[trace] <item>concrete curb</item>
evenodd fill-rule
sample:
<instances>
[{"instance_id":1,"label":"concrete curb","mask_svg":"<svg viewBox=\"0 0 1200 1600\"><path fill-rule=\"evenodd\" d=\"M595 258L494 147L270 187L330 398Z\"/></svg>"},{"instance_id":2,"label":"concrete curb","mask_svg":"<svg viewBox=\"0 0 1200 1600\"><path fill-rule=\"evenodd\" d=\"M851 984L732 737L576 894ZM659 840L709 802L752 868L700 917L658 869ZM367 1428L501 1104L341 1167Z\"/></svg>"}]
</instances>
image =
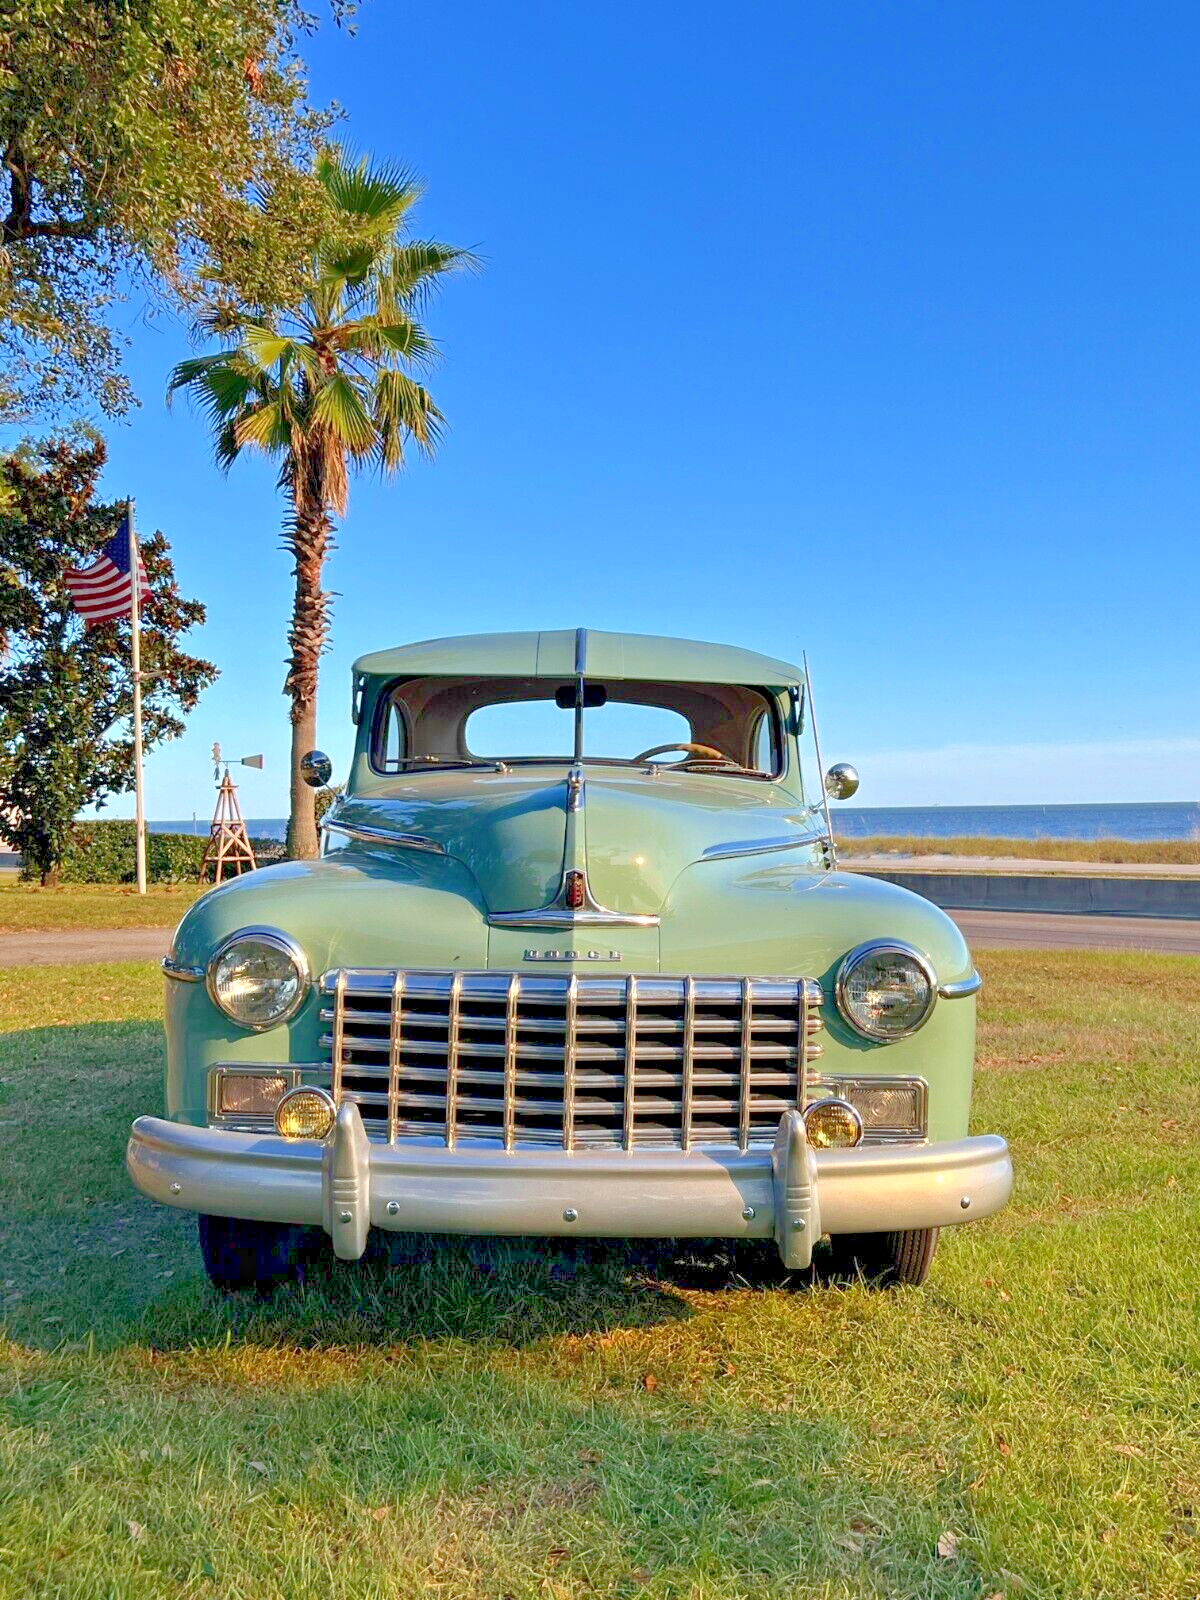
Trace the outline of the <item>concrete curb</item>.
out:
<instances>
[{"instance_id":1,"label":"concrete curb","mask_svg":"<svg viewBox=\"0 0 1200 1600\"><path fill-rule=\"evenodd\" d=\"M1187 919L1200 920L1200 882L1175 879L1117 878L1091 875L925 872L857 869L850 869L905 887L947 910L984 910Z\"/></svg>"}]
</instances>

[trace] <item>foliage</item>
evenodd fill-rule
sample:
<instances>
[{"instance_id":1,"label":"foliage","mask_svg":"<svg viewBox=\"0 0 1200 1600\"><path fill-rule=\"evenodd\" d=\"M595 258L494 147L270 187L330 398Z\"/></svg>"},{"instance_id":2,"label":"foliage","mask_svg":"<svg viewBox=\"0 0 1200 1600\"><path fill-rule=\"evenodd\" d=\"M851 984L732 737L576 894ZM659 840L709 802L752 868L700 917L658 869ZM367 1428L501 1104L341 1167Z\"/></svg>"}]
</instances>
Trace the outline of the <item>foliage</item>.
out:
<instances>
[{"instance_id":1,"label":"foliage","mask_svg":"<svg viewBox=\"0 0 1200 1600\"><path fill-rule=\"evenodd\" d=\"M782 1284L745 1252L733 1271L703 1244L648 1271L623 1251L409 1238L405 1265L315 1266L304 1289L222 1302L204 1284L191 1216L132 1194L122 1159L131 1118L160 1106L162 978L151 965L8 970L0 997L0 1310L10 1341L0 1341L0 1593L69 1595L466 1596L849 1600L1179 1600L1196 1592L1198 1298L1200 997L1189 958L985 951L977 1127L1001 1130L1013 1143L1017 1191L1000 1217L946 1232L926 1288L880 1295L860 1285Z\"/></svg>"},{"instance_id":2,"label":"foliage","mask_svg":"<svg viewBox=\"0 0 1200 1600\"><path fill-rule=\"evenodd\" d=\"M408 442L431 453L444 419L419 377L434 358L434 346L418 315L440 278L473 262L468 253L437 241L407 237L410 215L422 190L411 174L349 158L335 148L322 152L315 176L339 224L314 255L306 288L292 311L276 315L219 313L202 321L202 330L235 338L224 349L179 363L170 379L169 392L189 391L207 414L219 464L227 470L245 448L261 450L281 461L279 481L292 503L283 539L294 563L295 594L285 692L290 696L293 728L289 853L300 858L317 853L313 795L299 772L299 760L314 744L319 660L328 634L330 598L321 585L332 536L332 517L347 509L349 467L371 464L387 475L402 467Z\"/></svg>"},{"instance_id":3,"label":"foliage","mask_svg":"<svg viewBox=\"0 0 1200 1600\"><path fill-rule=\"evenodd\" d=\"M126 820L107 820L74 824L69 831L65 848L59 862L58 880L63 883L120 884L135 882L135 822ZM162 883L196 882L209 835L173 834L148 831L146 855L148 881ZM259 839L250 841L260 866L281 858L282 849L278 841Z\"/></svg>"},{"instance_id":4,"label":"foliage","mask_svg":"<svg viewBox=\"0 0 1200 1600\"><path fill-rule=\"evenodd\" d=\"M78 435L23 447L0 461L0 477L10 492L0 513L0 686L0 835L24 856L27 866L47 877L66 849L71 821L81 808L129 790L133 785L132 688L128 621L113 621L85 628L65 586L65 571L90 560L115 531L123 507L95 499L96 483L106 457L99 437ZM160 532L139 542L149 585L142 601L143 742L147 750L183 732L183 718L217 674L214 665L181 649L180 636L205 620L204 606L179 594L165 536Z\"/></svg>"},{"instance_id":5,"label":"foliage","mask_svg":"<svg viewBox=\"0 0 1200 1600\"><path fill-rule=\"evenodd\" d=\"M312 152L334 117L310 107L296 41L316 23L294 0L11 0L0 18L0 417L51 411L92 396L108 414L124 411L132 396L120 369L121 339L111 328L111 305L130 284L159 302L189 305L219 277L228 292L252 304L283 304L295 298L303 266L330 222L324 195L311 173ZM334 2L338 21L353 8Z\"/></svg>"},{"instance_id":6,"label":"foliage","mask_svg":"<svg viewBox=\"0 0 1200 1600\"><path fill-rule=\"evenodd\" d=\"M65 848L59 862L59 880L64 883L127 883L135 881L135 825L134 821L111 820L74 824L69 831ZM146 863L148 881L164 883L195 881L198 876L207 838L193 835L147 832Z\"/></svg>"},{"instance_id":7,"label":"foliage","mask_svg":"<svg viewBox=\"0 0 1200 1600\"><path fill-rule=\"evenodd\" d=\"M314 808L316 823L320 824L331 807L340 800L344 792L344 785L331 785L316 791Z\"/></svg>"}]
</instances>

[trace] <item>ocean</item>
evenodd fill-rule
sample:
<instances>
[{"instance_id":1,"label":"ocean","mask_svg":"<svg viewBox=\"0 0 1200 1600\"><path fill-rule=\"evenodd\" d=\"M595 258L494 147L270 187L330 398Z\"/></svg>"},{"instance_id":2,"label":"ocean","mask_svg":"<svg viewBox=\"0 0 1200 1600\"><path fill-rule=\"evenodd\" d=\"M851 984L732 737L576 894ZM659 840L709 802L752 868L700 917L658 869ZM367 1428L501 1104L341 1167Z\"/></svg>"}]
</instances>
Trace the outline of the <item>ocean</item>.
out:
<instances>
[{"instance_id":1,"label":"ocean","mask_svg":"<svg viewBox=\"0 0 1200 1600\"><path fill-rule=\"evenodd\" d=\"M845 838L885 835L949 837L980 836L1028 840L1043 838L1065 839L1180 840L1200 839L1200 802L1148 802L1144 803L998 806L878 807L862 808L833 804L834 832ZM286 818L249 818L246 825L251 838L284 839ZM208 834L208 817L182 821L150 821L151 831Z\"/></svg>"}]
</instances>

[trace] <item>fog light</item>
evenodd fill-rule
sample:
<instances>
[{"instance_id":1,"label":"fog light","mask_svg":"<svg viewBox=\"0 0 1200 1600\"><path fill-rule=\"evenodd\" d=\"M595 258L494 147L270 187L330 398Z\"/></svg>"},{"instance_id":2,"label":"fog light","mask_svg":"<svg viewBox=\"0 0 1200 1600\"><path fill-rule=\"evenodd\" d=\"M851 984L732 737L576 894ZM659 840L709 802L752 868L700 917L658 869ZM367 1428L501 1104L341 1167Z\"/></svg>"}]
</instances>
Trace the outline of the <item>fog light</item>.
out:
<instances>
[{"instance_id":1,"label":"fog light","mask_svg":"<svg viewBox=\"0 0 1200 1600\"><path fill-rule=\"evenodd\" d=\"M275 1123L278 1133L288 1138L324 1139L333 1127L336 1116L336 1108L333 1099L325 1090L311 1087L297 1087L282 1097L275 1112Z\"/></svg>"},{"instance_id":2,"label":"fog light","mask_svg":"<svg viewBox=\"0 0 1200 1600\"><path fill-rule=\"evenodd\" d=\"M222 1117L244 1117L271 1118L288 1086L286 1077L277 1073L243 1073L226 1071L219 1076L217 1092L217 1114Z\"/></svg>"},{"instance_id":3,"label":"fog light","mask_svg":"<svg viewBox=\"0 0 1200 1600\"><path fill-rule=\"evenodd\" d=\"M843 1099L831 1098L815 1102L804 1110L803 1119L810 1144L816 1149L849 1148L857 1145L862 1138L863 1124L858 1111Z\"/></svg>"}]
</instances>

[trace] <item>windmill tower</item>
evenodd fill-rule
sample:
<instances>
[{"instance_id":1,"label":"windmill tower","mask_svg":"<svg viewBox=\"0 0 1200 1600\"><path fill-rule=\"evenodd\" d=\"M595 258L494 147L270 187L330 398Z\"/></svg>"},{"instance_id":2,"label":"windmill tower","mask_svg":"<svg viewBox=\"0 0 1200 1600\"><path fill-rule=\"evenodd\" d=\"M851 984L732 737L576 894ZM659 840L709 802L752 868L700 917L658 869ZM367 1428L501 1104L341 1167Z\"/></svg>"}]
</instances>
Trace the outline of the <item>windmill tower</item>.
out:
<instances>
[{"instance_id":1,"label":"windmill tower","mask_svg":"<svg viewBox=\"0 0 1200 1600\"><path fill-rule=\"evenodd\" d=\"M230 762L225 761L223 776L220 744L213 744L214 780L218 783L217 800L208 840L197 881L204 882L211 865L214 884L221 884L227 871L234 876L255 869L257 864L237 799L237 790L230 777ZM235 764L261 769L264 757L260 754L240 759Z\"/></svg>"}]
</instances>

